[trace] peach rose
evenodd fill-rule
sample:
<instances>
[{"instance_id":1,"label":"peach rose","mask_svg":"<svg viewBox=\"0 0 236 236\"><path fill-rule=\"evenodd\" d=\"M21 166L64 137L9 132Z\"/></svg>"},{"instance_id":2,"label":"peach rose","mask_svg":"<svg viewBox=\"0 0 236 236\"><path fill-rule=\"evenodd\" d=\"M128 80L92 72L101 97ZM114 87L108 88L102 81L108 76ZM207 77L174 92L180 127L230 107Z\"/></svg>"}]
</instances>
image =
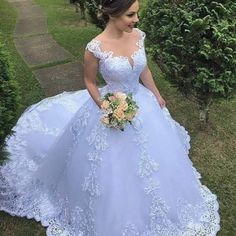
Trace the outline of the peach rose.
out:
<instances>
[{"instance_id":1,"label":"peach rose","mask_svg":"<svg viewBox=\"0 0 236 236\"><path fill-rule=\"evenodd\" d=\"M128 109L128 105L127 102L124 101L120 103L118 107L118 108L124 110L122 111L126 111Z\"/></svg>"},{"instance_id":2,"label":"peach rose","mask_svg":"<svg viewBox=\"0 0 236 236\"><path fill-rule=\"evenodd\" d=\"M120 109L116 109L115 111L114 109L114 116L119 120L121 120L125 118L125 116L124 112Z\"/></svg>"},{"instance_id":3,"label":"peach rose","mask_svg":"<svg viewBox=\"0 0 236 236\"><path fill-rule=\"evenodd\" d=\"M103 109L107 109L109 106L109 102L106 100L104 100L101 105L102 110Z\"/></svg>"},{"instance_id":4,"label":"peach rose","mask_svg":"<svg viewBox=\"0 0 236 236\"><path fill-rule=\"evenodd\" d=\"M127 98L127 95L121 92L117 92L116 94L115 92L115 97L119 99L124 100Z\"/></svg>"},{"instance_id":5,"label":"peach rose","mask_svg":"<svg viewBox=\"0 0 236 236\"><path fill-rule=\"evenodd\" d=\"M108 124L109 124L109 119L107 117L103 117L102 120L103 123Z\"/></svg>"}]
</instances>

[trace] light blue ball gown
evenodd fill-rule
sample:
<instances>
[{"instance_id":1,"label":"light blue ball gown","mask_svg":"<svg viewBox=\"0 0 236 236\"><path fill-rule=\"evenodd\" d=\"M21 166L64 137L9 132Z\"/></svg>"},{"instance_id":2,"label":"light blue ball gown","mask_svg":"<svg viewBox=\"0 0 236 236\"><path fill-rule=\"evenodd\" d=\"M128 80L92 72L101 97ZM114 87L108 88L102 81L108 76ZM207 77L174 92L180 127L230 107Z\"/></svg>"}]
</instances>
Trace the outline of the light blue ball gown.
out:
<instances>
[{"instance_id":1,"label":"light blue ball gown","mask_svg":"<svg viewBox=\"0 0 236 236\"><path fill-rule=\"evenodd\" d=\"M14 215L30 218L40 221L47 229L47 236L213 236L220 230L217 198L209 189L200 182L200 175L193 166L188 156L190 145L190 138L186 130L172 118L167 108L161 108L152 92L139 83L139 77L147 62L145 52L144 43L145 33L136 28L140 36L136 50L131 57L133 61L133 66L127 57L113 55L111 51L102 51L100 41L94 39L88 43L86 49L93 53L99 59L99 70L108 85L99 89L101 94L118 91L133 93L133 98L139 106L139 110L132 124L128 124L123 131L105 127L100 121L101 111L90 96L87 90L81 90L73 92L64 92L56 96L47 98L29 107L21 116L14 128L15 133L7 138L6 150L10 153L10 160L0 168L0 209Z\"/></svg>"}]
</instances>

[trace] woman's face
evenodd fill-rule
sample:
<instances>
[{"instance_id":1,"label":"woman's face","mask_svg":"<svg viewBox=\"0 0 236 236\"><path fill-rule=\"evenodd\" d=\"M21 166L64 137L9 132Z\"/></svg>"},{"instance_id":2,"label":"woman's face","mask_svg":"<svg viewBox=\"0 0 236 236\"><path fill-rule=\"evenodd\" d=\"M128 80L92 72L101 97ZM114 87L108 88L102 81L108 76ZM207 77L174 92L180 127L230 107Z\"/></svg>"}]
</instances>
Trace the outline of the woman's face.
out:
<instances>
[{"instance_id":1,"label":"woman's face","mask_svg":"<svg viewBox=\"0 0 236 236\"><path fill-rule=\"evenodd\" d=\"M119 30L131 33L133 29L134 28L136 23L139 21L138 16L139 7L139 3L140 2L136 1L130 6L131 7L120 16L116 17L110 17L110 19Z\"/></svg>"}]
</instances>

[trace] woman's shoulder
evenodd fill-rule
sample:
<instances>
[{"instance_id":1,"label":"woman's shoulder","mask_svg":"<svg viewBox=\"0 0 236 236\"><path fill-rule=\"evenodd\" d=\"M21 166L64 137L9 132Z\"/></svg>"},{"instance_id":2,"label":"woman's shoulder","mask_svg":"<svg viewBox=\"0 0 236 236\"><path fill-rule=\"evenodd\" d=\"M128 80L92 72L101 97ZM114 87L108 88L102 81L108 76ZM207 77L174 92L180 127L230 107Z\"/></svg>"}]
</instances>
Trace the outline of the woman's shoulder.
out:
<instances>
[{"instance_id":1,"label":"woman's shoulder","mask_svg":"<svg viewBox=\"0 0 236 236\"><path fill-rule=\"evenodd\" d=\"M101 42L109 42L109 40L103 32L101 32L101 33L97 35L93 38L91 39L89 43L92 42L94 45L94 43L97 44L101 44ZM146 35L145 32L138 28L134 28L133 32L130 34L132 34L134 38L140 37L140 35L143 39Z\"/></svg>"},{"instance_id":2,"label":"woman's shoulder","mask_svg":"<svg viewBox=\"0 0 236 236\"><path fill-rule=\"evenodd\" d=\"M95 38L94 38L90 40L87 44L85 48L85 52L87 51L91 53L95 58L99 59L101 58L101 54L100 45L101 42Z\"/></svg>"},{"instance_id":3,"label":"woman's shoulder","mask_svg":"<svg viewBox=\"0 0 236 236\"><path fill-rule=\"evenodd\" d=\"M96 58L101 59L105 57L106 57L106 52L102 52L104 51L101 48L101 44L102 46L107 39L102 35L104 34L100 33L89 41L86 46L86 50L87 50L93 54Z\"/></svg>"},{"instance_id":4,"label":"woman's shoulder","mask_svg":"<svg viewBox=\"0 0 236 236\"><path fill-rule=\"evenodd\" d=\"M101 58L102 51L100 46L105 44L105 45L110 42L109 40L103 32L101 32L101 33L97 35L88 42L86 46L86 50L87 50L93 53L97 58ZM145 38L146 35L145 32L138 28L133 28L135 29L131 32L134 41L143 42Z\"/></svg>"},{"instance_id":5,"label":"woman's shoulder","mask_svg":"<svg viewBox=\"0 0 236 236\"><path fill-rule=\"evenodd\" d=\"M86 46L86 50L87 50L93 53L94 55L95 53L98 54L101 50L101 48L100 47L103 41L104 41L102 33L101 33L97 35L88 42Z\"/></svg>"},{"instance_id":6,"label":"woman's shoulder","mask_svg":"<svg viewBox=\"0 0 236 236\"><path fill-rule=\"evenodd\" d=\"M146 37L146 33L140 29L138 28L134 28L142 39L144 39Z\"/></svg>"}]
</instances>

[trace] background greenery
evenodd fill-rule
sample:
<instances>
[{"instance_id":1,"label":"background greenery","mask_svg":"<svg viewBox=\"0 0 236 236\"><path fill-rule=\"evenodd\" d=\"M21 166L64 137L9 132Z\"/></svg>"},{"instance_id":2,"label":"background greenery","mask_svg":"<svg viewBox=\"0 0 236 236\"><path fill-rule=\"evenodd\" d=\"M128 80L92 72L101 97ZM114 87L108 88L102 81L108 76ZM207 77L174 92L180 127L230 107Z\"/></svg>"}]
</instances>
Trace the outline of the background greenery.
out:
<instances>
[{"instance_id":1,"label":"background greenery","mask_svg":"<svg viewBox=\"0 0 236 236\"><path fill-rule=\"evenodd\" d=\"M198 108L196 104L186 99L174 88L165 80L157 65L149 57L149 66L152 72L158 87L163 96L167 102L167 106L175 120L184 125L189 132L192 139L190 157L195 166L202 175L202 183L208 186L213 192L217 194L220 204L221 224L222 229L218 236L231 236L236 235L236 224L235 220L236 216L236 162L235 158L236 148L236 124L235 120L236 114L236 98L229 100L223 100L215 104L211 108L211 113L208 127L204 130L199 129L198 112ZM82 62L83 60L84 49L88 41L94 37L101 31L93 25L86 22L80 19L80 15L75 13L74 7L59 0L36 0L42 6L48 17L49 30L57 41L60 44L73 54ZM18 114L20 115L27 106L38 101L44 97L43 93L33 75L16 52L12 35L16 18L16 13L13 7L4 0L0 0L0 31L2 32L8 47L13 57L17 72L17 80L20 86L21 104ZM45 229L38 223L33 220L9 216L9 215L0 211L0 236L41 236L45 235Z\"/></svg>"},{"instance_id":2,"label":"background greenery","mask_svg":"<svg viewBox=\"0 0 236 236\"><path fill-rule=\"evenodd\" d=\"M18 109L18 102L19 98L18 93L18 85L16 82L15 71L13 66L11 57L8 51L6 46L2 43L1 34L0 37L0 147L3 145L5 136L9 134L11 130L12 125L14 125L16 117L16 113Z\"/></svg>"},{"instance_id":3,"label":"background greenery","mask_svg":"<svg viewBox=\"0 0 236 236\"><path fill-rule=\"evenodd\" d=\"M178 1L168 0L164 1L160 0L148 0L145 8L142 12L142 20L141 24L142 28L147 34L149 41L149 49L155 61L160 65L170 82L174 85L188 98L194 99L201 109L200 120L207 122L210 106L216 99L228 97L234 93L235 95L236 81L236 3L230 0L226 0L218 2L214 1L196 0L190 0Z\"/></svg>"},{"instance_id":4,"label":"background greenery","mask_svg":"<svg viewBox=\"0 0 236 236\"><path fill-rule=\"evenodd\" d=\"M1 115L1 119L0 124L4 120L8 119L8 123L4 125L4 128L1 127L0 147L2 146L2 140L6 134L10 132L10 129L25 108L31 104L36 102L43 98L43 92L40 87L37 81L35 80L31 71L25 64L21 58L16 51L15 46L13 40L13 31L15 26L17 15L15 10L10 4L5 1L0 1L0 41L4 46L4 51L9 55L4 57L2 60L5 61L5 69L7 63L10 66L7 66L10 70L8 74L11 78L11 88L6 95L6 89L5 87L4 98L1 98L1 103L4 99L5 105L7 104L8 111L4 111ZM5 156L4 152L0 149L0 162ZM17 104L13 104L13 99L17 100ZM4 68L2 66L0 70L3 73ZM17 79L13 77L16 77L13 75L17 75ZM1 77L4 75L1 73ZM6 59L8 61L6 64ZM3 86L3 83L0 84Z\"/></svg>"}]
</instances>

